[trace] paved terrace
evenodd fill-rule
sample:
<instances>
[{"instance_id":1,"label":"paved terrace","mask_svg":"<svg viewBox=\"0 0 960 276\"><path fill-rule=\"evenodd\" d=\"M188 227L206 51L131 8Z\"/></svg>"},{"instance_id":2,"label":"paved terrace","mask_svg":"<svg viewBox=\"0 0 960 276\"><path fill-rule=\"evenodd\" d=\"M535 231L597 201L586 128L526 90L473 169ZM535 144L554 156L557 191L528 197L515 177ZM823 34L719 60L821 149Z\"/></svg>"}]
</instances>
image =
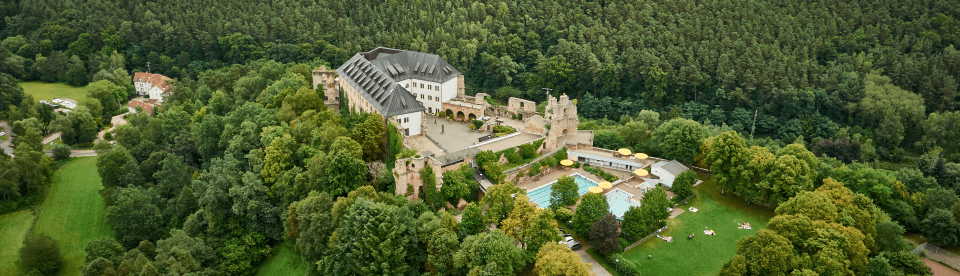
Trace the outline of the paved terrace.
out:
<instances>
[{"instance_id":1,"label":"paved terrace","mask_svg":"<svg viewBox=\"0 0 960 276\"><path fill-rule=\"evenodd\" d=\"M516 132L509 134L486 141L490 143L483 144L476 147L481 151L485 151L487 150L496 152L502 150L512 147L518 146L522 144L530 143L544 137L537 135L529 133L521 132ZM496 141L493 140L499 138L503 138ZM507 138L504 138L503 137L511 136Z\"/></svg>"},{"instance_id":2,"label":"paved terrace","mask_svg":"<svg viewBox=\"0 0 960 276\"><path fill-rule=\"evenodd\" d=\"M429 114L425 116L426 124L426 131L425 135L437 143L445 152L456 152L479 143L479 138L488 135L492 135L492 133L486 132L471 132L468 124L452 121L447 118L442 118ZM439 155L439 150L433 152Z\"/></svg>"}]
</instances>

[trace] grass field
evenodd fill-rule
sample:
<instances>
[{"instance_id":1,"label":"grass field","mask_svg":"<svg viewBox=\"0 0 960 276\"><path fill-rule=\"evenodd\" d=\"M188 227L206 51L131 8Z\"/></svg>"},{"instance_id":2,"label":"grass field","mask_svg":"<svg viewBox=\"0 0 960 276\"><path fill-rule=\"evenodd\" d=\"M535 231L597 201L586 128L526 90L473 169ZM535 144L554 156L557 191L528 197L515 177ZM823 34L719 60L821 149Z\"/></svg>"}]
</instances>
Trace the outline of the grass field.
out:
<instances>
[{"instance_id":1,"label":"grass field","mask_svg":"<svg viewBox=\"0 0 960 276\"><path fill-rule=\"evenodd\" d=\"M0 272L20 272L15 263L18 258L19 251L30 225L34 217L30 210L24 210L22 211L0 215Z\"/></svg>"},{"instance_id":2,"label":"grass field","mask_svg":"<svg viewBox=\"0 0 960 276\"><path fill-rule=\"evenodd\" d=\"M76 87L61 83L29 82L22 82L21 85L25 94L32 95L35 100L47 100L64 97L80 100L88 97L87 87Z\"/></svg>"},{"instance_id":3,"label":"grass field","mask_svg":"<svg viewBox=\"0 0 960 276\"><path fill-rule=\"evenodd\" d=\"M294 276L301 275L307 275L307 271L308 267L307 263L302 260L295 248L295 244L293 240L288 240L273 247L273 255L263 262L257 271L256 276L279 275L290 275Z\"/></svg>"},{"instance_id":4,"label":"grass field","mask_svg":"<svg viewBox=\"0 0 960 276\"><path fill-rule=\"evenodd\" d=\"M96 162L96 157L86 157L72 159L56 171L52 181L52 185L42 205L42 209L33 233L44 233L58 241L64 258L64 266L58 275L80 275L80 270L86 254L83 249L90 240L104 236L113 236L113 232L107 221L105 206L98 190L102 189L101 179L97 173Z\"/></svg>"},{"instance_id":5,"label":"grass field","mask_svg":"<svg viewBox=\"0 0 960 276\"><path fill-rule=\"evenodd\" d=\"M700 209L696 213L687 211L668 221L668 229L661 233L662 236L673 236L674 242L670 243L654 238L624 253L624 257L636 263L640 268L642 275L717 275L725 262L729 261L736 253L736 241L742 237L752 235L764 228L774 212L768 207L747 204L742 200L731 195L722 195L713 180L702 183L695 188L697 196L679 207L686 209L692 206ZM749 222L754 230L738 230L738 222ZM704 235L705 228L715 231L717 235ZM691 233L696 234L692 240L686 239Z\"/></svg>"}]
</instances>

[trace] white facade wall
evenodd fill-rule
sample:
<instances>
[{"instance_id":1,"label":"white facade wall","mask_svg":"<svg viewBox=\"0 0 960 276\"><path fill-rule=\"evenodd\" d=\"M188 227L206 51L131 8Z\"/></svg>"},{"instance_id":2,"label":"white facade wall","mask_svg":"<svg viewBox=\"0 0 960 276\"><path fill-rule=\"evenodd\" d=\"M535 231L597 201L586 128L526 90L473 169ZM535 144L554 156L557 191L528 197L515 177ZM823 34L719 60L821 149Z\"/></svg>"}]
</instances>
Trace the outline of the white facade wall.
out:
<instances>
[{"instance_id":1,"label":"white facade wall","mask_svg":"<svg viewBox=\"0 0 960 276\"><path fill-rule=\"evenodd\" d=\"M141 95L146 94L147 90L151 87L149 83L145 82L134 82L135 86L135 90L137 93Z\"/></svg>"},{"instance_id":2,"label":"white facade wall","mask_svg":"<svg viewBox=\"0 0 960 276\"><path fill-rule=\"evenodd\" d=\"M441 84L441 94L442 92L441 98L444 103L456 97L457 95L457 78L453 78Z\"/></svg>"},{"instance_id":3,"label":"white facade wall","mask_svg":"<svg viewBox=\"0 0 960 276\"><path fill-rule=\"evenodd\" d=\"M409 132L404 134L408 136L420 135L421 131L423 116L423 112L413 112L415 113L410 113L396 116L397 121L401 127L408 130Z\"/></svg>"},{"instance_id":4,"label":"white facade wall","mask_svg":"<svg viewBox=\"0 0 960 276\"><path fill-rule=\"evenodd\" d=\"M426 112L433 114L442 110L443 97L442 96L443 91L441 85L438 83L413 79L409 79L399 83L403 86L403 87L415 95L417 100L422 103L425 108L427 108Z\"/></svg>"},{"instance_id":5,"label":"white facade wall","mask_svg":"<svg viewBox=\"0 0 960 276\"><path fill-rule=\"evenodd\" d=\"M153 87L146 91L146 93L150 99L157 99L162 101L164 91L159 89L158 87Z\"/></svg>"}]
</instances>

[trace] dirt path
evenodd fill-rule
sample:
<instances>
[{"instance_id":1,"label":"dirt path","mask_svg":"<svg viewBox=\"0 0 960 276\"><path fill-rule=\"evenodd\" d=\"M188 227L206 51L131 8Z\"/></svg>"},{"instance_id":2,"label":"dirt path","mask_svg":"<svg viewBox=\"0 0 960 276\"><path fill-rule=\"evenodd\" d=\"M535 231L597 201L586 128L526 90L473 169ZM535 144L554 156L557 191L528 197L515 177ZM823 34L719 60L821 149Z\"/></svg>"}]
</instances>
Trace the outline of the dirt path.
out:
<instances>
[{"instance_id":1,"label":"dirt path","mask_svg":"<svg viewBox=\"0 0 960 276\"><path fill-rule=\"evenodd\" d=\"M960 271L955 270L937 262L927 258L921 258L925 264L933 270L933 276L960 276Z\"/></svg>"}]
</instances>

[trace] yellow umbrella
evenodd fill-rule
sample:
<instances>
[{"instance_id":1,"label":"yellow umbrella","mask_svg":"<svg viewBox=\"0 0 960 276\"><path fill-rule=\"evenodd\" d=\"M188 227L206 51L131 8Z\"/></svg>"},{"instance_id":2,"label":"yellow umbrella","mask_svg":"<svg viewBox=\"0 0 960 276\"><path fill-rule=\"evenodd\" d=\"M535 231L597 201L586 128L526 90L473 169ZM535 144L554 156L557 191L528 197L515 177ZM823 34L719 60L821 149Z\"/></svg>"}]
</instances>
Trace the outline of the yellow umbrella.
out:
<instances>
[{"instance_id":1,"label":"yellow umbrella","mask_svg":"<svg viewBox=\"0 0 960 276\"><path fill-rule=\"evenodd\" d=\"M607 189L612 188L612 184L610 182L606 181L602 182L600 182L599 185L600 188Z\"/></svg>"},{"instance_id":2,"label":"yellow umbrella","mask_svg":"<svg viewBox=\"0 0 960 276\"><path fill-rule=\"evenodd\" d=\"M603 189L599 187L593 186L595 187L590 187L589 190L592 193L602 193Z\"/></svg>"},{"instance_id":3,"label":"yellow umbrella","mask_svg":"<svg viewBox=\"0 0 960 276\"><path fill-rule=\"evenodd\" d=\"M636 153L635 156L637 159L647 159L648 157L648 155L643 153Z\"/></svg>"},{"instance_id":4,"label":"yellow umbrella","mask_svg":"<svg viewBox=\"0 0 960 276\"><path fill-rule=\"evenodd\" d=\"M638 176L644 176L648 175L648 171L644 169L638 169L634 171L634 174Z\"/></svg>"},{"instance_id":5,"label":"yellow umbrella","mask_svg":"<svg viewBox=\"0 0 960 276\"><path fill-rule=\"evenodd\" d=\"M571 166L575 163L571 160L564 159L566 160L560 160L560 164L564 166Z\"/></svg>"},{"instance_id":6,"label":"yellow umbrella","mask_svg":"<svg viewBox=\"0 0 960 276\"><path fill-rule=\"evenodd\" d=\"M618 154L619 153L622 155L630 155L631 153L630 149L622 148L618 150Z\"/></svg>"}]
</instances>

